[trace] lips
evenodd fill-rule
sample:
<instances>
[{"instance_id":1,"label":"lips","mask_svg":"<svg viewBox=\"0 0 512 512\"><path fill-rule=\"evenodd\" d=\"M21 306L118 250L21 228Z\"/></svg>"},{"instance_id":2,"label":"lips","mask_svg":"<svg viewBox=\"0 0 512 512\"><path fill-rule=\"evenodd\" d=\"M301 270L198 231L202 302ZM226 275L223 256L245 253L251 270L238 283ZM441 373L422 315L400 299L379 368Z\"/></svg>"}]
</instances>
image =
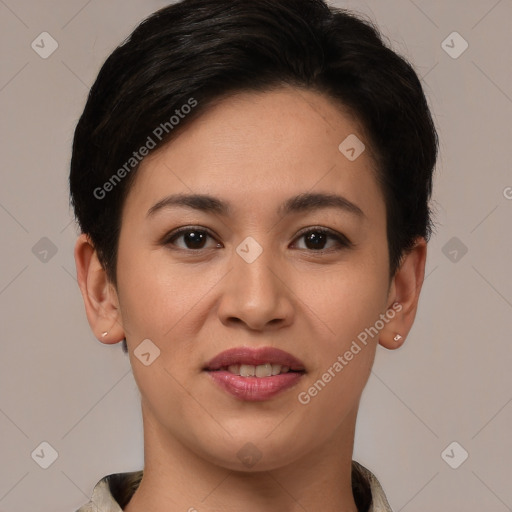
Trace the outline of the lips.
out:
<instances>
[{"instance_id":1,"label":"lips","mask_svg":"<svg viewBox=\"0 0 512 512\"><path fill-rule=\"evenodd\" d=\"M269 400L298 384L306 373L304 365L300 360L288 353L278 349L270 347L257 348L239 347L222 352L208 362L203 369L211 379L218 387L237 399L242 401L259 402Z\"/></svg>"},{"instance_id":2,"label":"lips","mask_svg":"<svg viewBox=\"0 0 512 512\"><path fill-rule=\"evenodd\" d=\"M281 367L288 367L290 371L302 372L305 371L304 363L289 353L279 349L271 347L254 348L246 347L239 347L224 351L219 354L209 361L203 369L207 371L215 371L236 365L249 365L256 366L268 364L275 365L281 365Z\"/></svg>"}]
</instances>

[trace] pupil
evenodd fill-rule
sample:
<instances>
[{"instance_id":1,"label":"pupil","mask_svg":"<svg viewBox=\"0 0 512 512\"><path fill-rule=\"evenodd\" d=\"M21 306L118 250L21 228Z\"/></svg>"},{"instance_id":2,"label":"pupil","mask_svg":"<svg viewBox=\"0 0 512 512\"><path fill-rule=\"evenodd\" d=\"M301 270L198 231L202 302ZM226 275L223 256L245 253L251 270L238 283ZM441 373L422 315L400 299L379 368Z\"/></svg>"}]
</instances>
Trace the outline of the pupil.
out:
<instances>
[{"instance_id":1,"label":"pupil","mask_svg":"<svg viewBox=\"0 0 512 512\"><path fill-rule=\"evenodd\" d=\"M308 247L311 248L317 248L321 247L325 243L326 235L322 233L319 233L311 232L306 238L307 241L306 244L310 243L312 247Z\"/></svg>"},{"instance_id":2,"label":"pupil","mask_svg":"<svg viewBox=\"0 0 512 512\"><path fill-rule=\"evenodd\" d=\"M204 243L205 239L204 234L200 233L202 232L196 232L192 231L185 235L186 242L187 240L187 245L192 246L192 248L201 248Z\"/></svg>"}]
</instances>

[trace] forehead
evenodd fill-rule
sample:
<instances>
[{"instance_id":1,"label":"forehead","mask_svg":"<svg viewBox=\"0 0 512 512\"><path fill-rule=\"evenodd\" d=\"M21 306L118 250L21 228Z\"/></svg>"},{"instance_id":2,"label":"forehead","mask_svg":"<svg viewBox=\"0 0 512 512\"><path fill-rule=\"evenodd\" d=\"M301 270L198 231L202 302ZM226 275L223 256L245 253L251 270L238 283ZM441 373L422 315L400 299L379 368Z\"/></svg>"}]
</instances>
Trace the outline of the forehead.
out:
<instances>
[{"instance_id":1,"label":"forehead","mask_svg":"<svg viewBox=\"0 0 512 512\"><path fill-rule=\"evenodd\" d=\"M237 206L252 206L262 208L271 203L282 202L293 195L308 192L338 192L367 208L383 207L383 199L375 178L375 165L359 123L336 103L320 94L310 91L285 87L270 92L237 94L218 102L185 128L176 138L147 157L141 164L127 199L129 209L149 208L169 193L206 194L227 198ZM346 152L347 147L356 151L357 159L352 159L354 151Z\"/></svg>"}]
</instances>

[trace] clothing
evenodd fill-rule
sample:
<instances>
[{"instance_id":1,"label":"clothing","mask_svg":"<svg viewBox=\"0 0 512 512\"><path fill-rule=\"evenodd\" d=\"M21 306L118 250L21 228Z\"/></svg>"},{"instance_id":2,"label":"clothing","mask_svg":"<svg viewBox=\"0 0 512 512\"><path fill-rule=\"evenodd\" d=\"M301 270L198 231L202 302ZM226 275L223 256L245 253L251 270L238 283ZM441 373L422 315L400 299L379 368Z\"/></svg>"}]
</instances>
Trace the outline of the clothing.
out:
<instances>
[{"instance_id":1,"label":"clothing","mask_svg":"<svg viewBox=\"0 0 512 512\"><path fill-rule=\"evenodd\" d=\"M134 471L136 472L119 473L108 475L101 479L94 488L91 501L77 510L76 512L122 512L122 507L127 505L142 479L143 471ZM352 485L354 496L359 512L392 512L381 485L373 473L355 461L352 461Z\"/></svg>"}]
</instances>

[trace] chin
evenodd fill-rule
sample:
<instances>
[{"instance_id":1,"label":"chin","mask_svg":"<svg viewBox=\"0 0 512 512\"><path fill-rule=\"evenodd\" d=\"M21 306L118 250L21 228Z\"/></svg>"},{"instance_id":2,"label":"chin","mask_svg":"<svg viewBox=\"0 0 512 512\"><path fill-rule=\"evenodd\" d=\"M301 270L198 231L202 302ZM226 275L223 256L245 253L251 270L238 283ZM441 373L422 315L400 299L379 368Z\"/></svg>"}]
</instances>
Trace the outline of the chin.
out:
<instances>
[{"instance_id":1,"label":"chin","mask_svg":"<svg viewBox=\"0 0 512 512\"><path fill-rule=\"evenodd\" d=\"M289 437L277 436L271 436L267 437L259 431L254 430L254 436L250 436L250 428L245 431L243 436L224 437L222 441L212 439L211 443L203 449L199 455L216 465L232 471L247 473L253 473L278 469L294 462L301 456L299 441L296 434L290 433ZM263 430L270 433L278 423L274 422L272 427Z\"/></svg>"}]
</instances>

